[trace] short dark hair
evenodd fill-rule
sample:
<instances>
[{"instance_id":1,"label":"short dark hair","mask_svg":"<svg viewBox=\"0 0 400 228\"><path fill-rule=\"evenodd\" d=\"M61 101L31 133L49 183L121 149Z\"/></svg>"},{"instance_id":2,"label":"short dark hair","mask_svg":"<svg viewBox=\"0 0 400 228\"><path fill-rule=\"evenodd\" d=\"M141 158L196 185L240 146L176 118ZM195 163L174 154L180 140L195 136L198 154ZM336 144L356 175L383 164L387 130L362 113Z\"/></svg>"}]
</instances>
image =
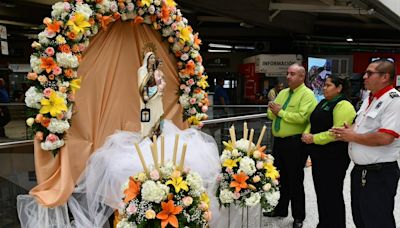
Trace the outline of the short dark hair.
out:
<instances>
[{"instance_id":1,"label":"short dark hair","mask_svg":"<svg viewBox=\"0 0 400 228\"><path fill-rule=\"evenodd\" d=\"M351 91L351 86L350 81L348 76L344 74L332 74L327 77L328 78L330 78L333 84L337 87L341 85L342 87L341 94L342 94L348 99L350 99Z\"/></svg>"},{"instance_id":2,"label":"short dark hair","mask_svg":"<svg viewBox=\"0 0 400 228\"><path fill-rule=\"evenodd\" d=\"M376 68L377 71L385 73L389 73L391 81L392 80L393 80L395 76L395 66L393 62L393 61L390 60L385 58L382 58L375 60L370 63L378 64Z\"/></svg>"}]
</instances>

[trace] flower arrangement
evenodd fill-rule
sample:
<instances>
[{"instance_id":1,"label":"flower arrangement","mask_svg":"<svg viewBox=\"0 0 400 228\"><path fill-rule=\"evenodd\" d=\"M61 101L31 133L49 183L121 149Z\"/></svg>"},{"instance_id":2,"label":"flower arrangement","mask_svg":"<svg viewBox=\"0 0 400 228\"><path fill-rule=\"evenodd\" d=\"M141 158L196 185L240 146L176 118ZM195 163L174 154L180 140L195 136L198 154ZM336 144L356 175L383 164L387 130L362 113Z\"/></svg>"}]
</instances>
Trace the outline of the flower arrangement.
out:
<instances>
[{"instance_id":1,"label":"flower arrangement","mask_svg":"<svg viewBox=\"0 0 400 228\"><path fill-rule=\"evenodd\" d=\"M123 201L119 210L120 219L116 228L144 227L205 227L211 218L210 201L203 185L202 179L199 174L186 168L183 168L187 145L183 144L182 155L179 166L176 166L173 160L164 164L163 157L163 149L161 149L161 161L160 166L158 162L157 147L156 141L154 136L154 142L151 147L155 166L149 170L144 161L143 156L138 144L134 144L139 155L144 171L130 177L127 181L121 188L124 194ZM176 159L176 151L177 145L175 140L174 155L174 160ZM161 148L164 146L163 136L161 136Z\"/></svg>"},{"instance_id":2,"label":"flower arrangement","mask_svg":"<svg viewBox=\"0 0 400 228\"><path fill-rule=\"evenodd\" d=\"M251 129L249 139L247 139L248 131L246 122L244 125L244 135L242 139L236 141L235 131L233 125L230 129L231 140L223 143L225 147L220 158L222 168L222 172L218 178L219 182L219 186L217 192L217 196L221 204L228 208L232 203L241 207L251 207L260 204L264 211L272 211L277 204L280 197L279 186L279 173L274 165L274 159L272 155L265 153L266 146L259 147L266 129L264 125L256 145L252 142L255 130Z\"/></svg>"},{"instance_id":3,"label":"flower arrangement","mask_svg":"<svg viewBox=\"0 0 400 228\"><path fill-rule=\"evenodd\" d=\"M99 0L95 1L89 0L66 0L56 3L52 7L51 18L47 17L43 20L44 30L38 34L38 41L31 43L34 52L31 56L30 61L32 72L28 73L27 79L31 81L31 87L26 93L25 103L28 108L26 124L32 128L37 139L41 141L41 148L56 153L64 144L63 138L65 131L69 129L75 93L80 87L80 80L77 74L77 70L82 59L82 54L89 45L89 38L98 33L99 29L107 29L110 23L121 19L122 21L133 20L134 24L146 24L159 31L169 44L177 59L178 77L180 81L179 92L179 100L184 110L183 116L191 126L202 127L202 120L207 119L208 101L207 94L204 90L208 87L207 79L202 62L202 58L199 53L201 41L188 24L187 19L183 17L174 0Z\"/></svg>"}]
</instances>

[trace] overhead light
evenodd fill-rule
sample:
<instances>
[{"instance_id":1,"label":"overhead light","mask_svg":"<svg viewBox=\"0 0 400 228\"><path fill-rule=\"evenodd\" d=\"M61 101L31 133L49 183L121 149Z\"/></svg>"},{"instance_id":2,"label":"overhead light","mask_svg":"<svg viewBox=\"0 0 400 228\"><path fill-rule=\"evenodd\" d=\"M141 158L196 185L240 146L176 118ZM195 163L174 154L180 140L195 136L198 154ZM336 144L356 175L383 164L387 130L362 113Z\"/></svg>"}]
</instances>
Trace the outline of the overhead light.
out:
<instances>
[{"instance_id":1,"label":"overhead light","mask_svg":"<svg viewBox=\"0 0 400 228\"><path fill-rule=\"evenodd\" d=\"M234 47L235 49L250 50L255 50L255 47L253 46L247 46L239 45L235 45Z\"/></svg>"},{"instance_id":2,"label":"overhead light","mask_svg":"<svg viewBox=\"0 0 400 228\"><path fill-rule=\"evenodd\" d=\"M218 49L208 49L208 52L217 53L229 53L232 51L230 50L224 50L220 49L222 50Z\"/></svg>"},{"instance_id":3,"label":"overhead light","mask_svg":"<svg viewBox=\"0 0 400 228\"><path fill-rule=\"evenodd\" d=\"M231 49L232 47L232 45L223 44L219 44L211 43L207 46L214 48L222 48Z\"/></svg>"},{"instance_id":4,"label":"overhead light","mask_svg":"<svg viewBox=\"0 0 400 228\"><path fill-rule=\"evenodd\" d=\"M349 42L353 42L354 41L352 37L351 36L347 36L349 37L346 37L346 41Z\"/></svg>"}]
</instances>

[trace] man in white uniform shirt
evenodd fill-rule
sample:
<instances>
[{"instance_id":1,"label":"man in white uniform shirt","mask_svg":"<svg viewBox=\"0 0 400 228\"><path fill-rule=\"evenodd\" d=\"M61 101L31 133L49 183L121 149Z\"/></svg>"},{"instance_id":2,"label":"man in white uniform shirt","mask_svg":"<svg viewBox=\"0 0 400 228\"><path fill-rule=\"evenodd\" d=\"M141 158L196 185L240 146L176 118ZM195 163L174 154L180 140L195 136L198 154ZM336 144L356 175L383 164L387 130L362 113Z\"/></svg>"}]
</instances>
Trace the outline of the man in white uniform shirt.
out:
<instances>
[{"instance_id":1,"label":"man in white uniform shirt","mask_svg":"<svg viewBox=\"0 0 400 228\"><path fill-rule=\"evenodd\" d=\"M366 89L370 90L370 96L366 98L357 114L355 122L352 127L336 128L331 130L335 135L338 140L349 142L349 154L355 165L351 173L351 202L353 218L355 225L359 228L376 228L380 227L391 228L395 228L396 226L393 214L396 193L400 172L397 160L399 156L400 148L400 142L399 138L400 128L400 93L392 85L395 74L395 67L393 63L386 59L380 59L369 64L363 77Z\"/></svg>"}]
</instances>

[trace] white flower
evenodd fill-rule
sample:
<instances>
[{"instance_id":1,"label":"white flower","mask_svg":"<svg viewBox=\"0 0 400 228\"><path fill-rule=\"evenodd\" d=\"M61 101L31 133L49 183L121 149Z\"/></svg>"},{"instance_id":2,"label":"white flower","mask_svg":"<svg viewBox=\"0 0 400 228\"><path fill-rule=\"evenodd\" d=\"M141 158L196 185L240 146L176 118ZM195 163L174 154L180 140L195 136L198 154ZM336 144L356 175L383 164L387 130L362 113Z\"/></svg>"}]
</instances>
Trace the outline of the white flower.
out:
<instances>
[{"instance_id":1,"label":"white flower","mask_svg":"<svg viewBox=\"0 0 400 228\"><path fill-rule=\"evenodd\" d=\"M226 159L230 159L231 157L231 152L228 150L223 150L222 155L221 153L220 160L222 164Z\"/></svg>"},{"instance_id":2,"label":"white flower","mask_svg":"<svg viewBox=\"0 0 400 228\"><path fill-rule=\"evenodd\" d=\"M51 142L46 140L46 141L41 143L41 148L44 150L54 150L63 146L64 144L64 140L60 139L62 140L58 139L60 140L56 140L55 142Z\"/></svg>"},{"instance_id":3,"label":"white flower","mask_svg":"<svg viewBox=\"0 0 400 228\"><path fill-rule=\"evenodd\" d=\"M154 0L154 5L159 6L161 4L161 0Z\"/></svg>"},{"instance_id":4,"label":"white flower","mask_svg":"<svg viewBox=\"0 0 400 228\"><path fill-rule=\"evenodd\" d=\"M184 61L188 60L189 58L188 54L184 53L186 54L181 55L180 59Z\"/></svg>"},{"instance_id":5,"label":"white flower","mask_svg":"<svg viewBox=\"0 0 400 228\"><path fill-rule=\"evenodd\" d=\"M261 197L259 193L251 193L251 196L245 200L246 204L246 206L250 206L251 207L257 205L259 202L260 204L260 201Z\"/></svg>"},{"instance_id":6,"label":"white flower","mask_svg":"<svg viewBox=\"0 0 400 228\"><path fill-rule=\"evenodd\" d=\"M172 161L168 161L170 162L167 162L164 166L160 167L160 172L162 177L170 177L174 170L174 167Z\"/></svg>"},{"instance_id":7,"label":"white flower","mask_svg":"<svg viewBox=\"0 0 400 228\"><path fill-rule=\"evenodd\" d=\"M52 6L52 10L53 9L51 13L52 17L56 18L60 17L62 12L64 12L64 2L58 2L56 3Z\"/></svg>"},{"instance_id":8,"label":"white flower","mask_svg":"<svg viewBox=\"0 0 400 228\"><path fill-rule=\"evenodd\" d=\"M237 149L233 149L232 152L232 156L237 157L239 157L241 155Z\"/></svg>"},{"instance_id":9,"label":"white flower","mask_svg":"<svg viewBox=\"0 0 400 228\"><path fill-rule=\"evenodd\" d=\"M40 65L41 65L41 59L34 55L31 55L30 58L30 65L32 69L35 73L39 74L44 71L43 70Z\"/></svg>"},{"instance_id":10,"label":"white flower","mask_svg":"<svg viewBox=\"0 0 400 228\"><path fill-rule=\"evenodd\" d=\"M55 133L64 133L68 128L69 130L70 126L67 120L59 120L55 118L51 118L51 120L49 126L47 128L50 132Z\"/></svg>"},{"instance_id":11,"label":"white flower","mask_svg":"<svg viewBox=\"0 0 400 228\"><path fill-rule=\"evenodd\" d=\"M149 9L148 7L148 11L150 14L154 14L155 10L155 9L154 5L150 5Z\"/></svg>"},{"instance_id":12,"label":"white flower","mask_svg":"<svg viewBox=\"0 0 400 228\"><path fill-rule=\"evenodd\" d=\"M26 106L31 108L40 109L41 107L40 101L43 99L43 93L39 92L36 88L37 87L32 86L26 91L25 96L25 100Z\"/></svg>"},{"instance_id":13,"label":"white flower","mask_svg":"<svg viewBox=\"0 0 400 228\"><path fill-rule=\"evenodd\" d=\"M93 13L93 12L89 5L87 4L77 3L76 6L75 12L78 13L82 14L84 16L85 20L88 20Z\"/></svg>"},{"instance_id":14,"label":"white flower","mask_svg":"<svg viewBox=\"0 0 400 228\"><path fill-rule=\"evenodd\" d=\"M169 187L158 182L157 183L153 181L149 180L144 183L141 190L142 198L147 201L151 202L160 203L161 201L166 199L169 192Z\"/></svg>"},{"instance_id":15,"label":"white flower","mask_svg":"<svg viewBox=\"0 0 400 228\"><path fill-rule=\"evenodd\" d=\"M196 58L199 54L199 52L195 50L191 50L193 51L190 51L190 56L192 59L196 59Z\"/></svg>"},{"instance_id":16,"label":"white flower","mask_svg":"<svg viewBox=\"0 0 400 228\"><path fill-rule=\"evenodd\" d=\"M153 180L158 180L160 177L160 175L158 171L156 170L152 170L150 173L150 178Z\"/></svg>"},{"instance_id":17,"label":"white flower","mask_svg":"<svg viewBox=\"0 0 400 228\"><path fill-rule=\"evenodd\" d=\"M44 31L40 32L38 35L39 43L41 43L43 45L47 45L51 42L50 41L47 37L47 33Z\"/></svg>"},{"instance_id":18,"label":"white flower","mask_svg":"<svg viewBox=\"0 0 400 228\"><path fill-rule=\"evenodd\" d=\"M237 141L236 142L236 148L237 148L243 151L247 151L249 144L249 140L246 140L242 138L243 139L241 139ZM253 143L251 143L250 151L251 149L252 151L255 147L255 144Z\"/></svg>"},{"instance_id":19,"label":"white flower","mask_svg":"<svg viewBox=\"0 0 400 228\"><path fill-rule=\"evenodd\" d=\"M278 191L271 191L264 193L264 195L268 203L273 207L274 207L278 204L280 197L280 192Z\"/></svg>"},{"instance_id":20,"label":"white flower","mask_svg":"<svg viewBox=\"0 0 400 228\"><path fill-rule=\"evenodd\" d=\"M240 163L240 167L239 169L246 173L249 176L253 175L256 171L255 163L254 160L246 156L242 158L239 163Z\"/></svg>"},{"instance_id":21,"label":"white flower","mask_svg":"<svg viewBox=\"0 0 400 228\"><path fill-rule=\"evenodd\" d=\"M165 37L167 37L173 34L173 31L171 27L168 26L162 29L162 35Z\"/></svg>"},{"instance_id":22,"label":"white flower","mask_svg":"<svg viewBox=\"0 0 400 228\"><path fill-rule=\"evenodd\" d=\"M56 57L57 63L58 63L60 67L69 68L75 68L79 66L78 58L74 55L71 53L62 53L58 52L57 54L56 52Z\"/></svg>"},{"instance_id":23,"label":"white flower","mask_svg":"<svg viewBox=\"0 0 400 228\"><path fill-rule=\"evenodd\" d=\"M191 172L187 175L186 180L188 184L191 188L192 189L196 191L201 191L203 187L203 181L201 177L198 173L194 172Z\"/></svg>"},{"instance_id":24,"label":"white flower","mask_svg":"<svg viewBox=\"0 0 400 228\"><path fill-rule=\"evenodd\" d=\"M26 120L26 124L30 127L32 126L34 122L34 118L31 117Z\"/></svg>"},{"instance_id":25,"label":"white flower","mask_svg":"<svg viewBox=\"0 0 400 228\"><path fill-rule=\"evenodd\" d=\"M134 228L137 226L133 223L128 221L127 218L123 218L117 225L116 228Z\"/></svg>"},{"instance_id":26,"label":"white flower","mask_svg":"<svg viewBox=\"0 0 400 228\"><path fill-rule=\"evenodd\" d=\"M58 45L65 44L66 43L66 39L61 35L58 35L56 38L56 42Z\"/></svg>"},{"instance_id":27,"label":"white flower","mask_svg":"<svg viewBox=\"0 0 400 228\"><path fill-rule=\"evenodd\" d=\"M220 194L219 198L222 203L224 204L231 203L234 201L234 195L230 190L226 189L225 189L221 191Z\"/></svg>"},{"instance_id":28,"label":"white flower","mask_svg":"<svg viewBox=\"0 0 400 228\"><path fill-rule=\"evenodd\" d=\"M96 4L96 6L98 10L98 12L104 14L106 12L110 11L110 6L111 2L110 4L109 0L102 0L100 4Z\"/></svg>"},{"instance_id":29,"label":"white flower","mask_svg":"<svg viewBox=\"0 0 400 228\"><path fill-rule=\"evenodd\" d=\"M183 108L186 109L190 107L189 98L190 97L186 94L182 94L179 98L179 101Z\"/></svg>"}]
</instances>

